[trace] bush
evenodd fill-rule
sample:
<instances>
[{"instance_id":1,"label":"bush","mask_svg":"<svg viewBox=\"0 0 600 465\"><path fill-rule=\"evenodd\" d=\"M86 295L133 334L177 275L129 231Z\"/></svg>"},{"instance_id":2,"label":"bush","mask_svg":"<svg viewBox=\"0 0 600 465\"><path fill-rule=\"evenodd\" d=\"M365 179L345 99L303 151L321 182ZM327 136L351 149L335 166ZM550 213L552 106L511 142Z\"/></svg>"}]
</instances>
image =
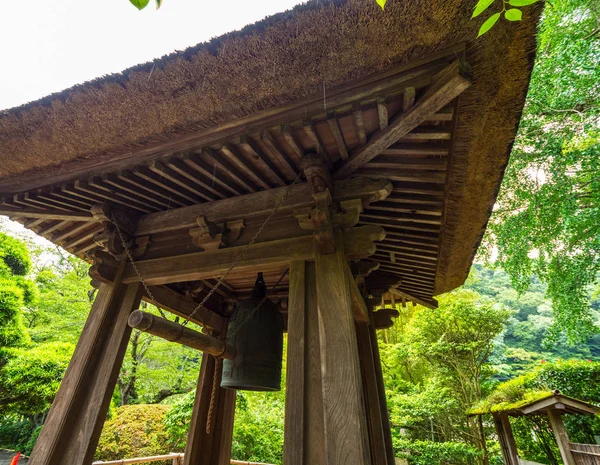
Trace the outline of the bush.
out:
<instances>
[{"instance_id":1,"label":"bush","mask_svg":"<svg viewBox=\"0 0 600 465\"><path fill-rule=\"evenodd\" d=\"M191 419L195 394L195 390L178 398L172 406L165 416L165 427L169 437L169 443L172 451L177 452L183 452L186 446L187 436Z\"/></svg>"},{"instance_id":2,"label":"bush","mask_svg":"<svg viewBox=\"0 0 600 465\"><path fill-rule=\"evenodd\" d=\"M55 396L74 349L72 344L57 342L52 342L29 348L8 349L8 361L0 370L0 414L13 413L19 415L34 415L46 412L49 408Z\"/></svg>"},{"instance_id":3,"label":"bush","mask_svg":"<svg viewBox=\"0 0 600 465\"><path fill-rule=\"evenodd\" d=\"M118 408L113 419L106 421L100 439L96 452L95 459L105 461L129 458L168 454L170 450L167 432L164 425L164 418L170 407L162 405L127 405Z\"/></svg>"},{"instance_id":4,"label":"bush","mask_svg":"<svg viewBox=\"0 0 600 465\"><path fill-rule=\"evenodd\" d=\"M28 273L31 267L31 259L25 243L19 240L0 232L0 257L12 275L24 276Z\"/></svg>"},{"instance_id":5,"label":"bush","mask_svg":"<svg viewBox=\"0 0 600 465\"><path fill-rule=\"evenodd\" d=\"M0 423L0 448L3 448L25 452L26 445L30 439L35 428L35 425L30 420L18 420L10 417L3 419Z\"/></svg>"},{"instance_id":6,"label":"bush","mask_svg":"<svg viewBox=\"0 0 600 465\"><path fill-rule=\"evenodd\" d=\"M480 451L463 443L449 442L415 441L398 440L394 440L394 449L399 457L406 458L410 465L469 465L475 463L476 458L482 453Z\"/></svg>"}]
</instances>

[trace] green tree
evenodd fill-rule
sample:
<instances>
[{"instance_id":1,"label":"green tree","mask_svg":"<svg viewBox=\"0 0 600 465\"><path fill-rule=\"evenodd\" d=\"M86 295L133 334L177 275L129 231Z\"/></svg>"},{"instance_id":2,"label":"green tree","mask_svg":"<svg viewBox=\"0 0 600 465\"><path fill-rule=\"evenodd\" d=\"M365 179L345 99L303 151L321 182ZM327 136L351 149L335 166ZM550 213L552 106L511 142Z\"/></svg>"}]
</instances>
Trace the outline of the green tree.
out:
<instances>
[{"instance_id":1,"label":"green tree","mask_svg":"<svg viewBox=\"0 0 600 465\"><path fill-rule=\"evenodd\" d=\"M548 295L552 300L555 320L550 332L554 337L564 330L570 341L581 341L597 329L590 308L590 285L597 281L600 270L600 178L597 174L600 167L600 29L599 6L594 0L557 0L545 8L540 28L537 59L533 72L526 104L496 208L492 215L483 250L490 254L497 247L499 264L509 274L514 287L521 292L530 286L532 274L537 274L548 286Z\"/></svg>"}]
</instances>

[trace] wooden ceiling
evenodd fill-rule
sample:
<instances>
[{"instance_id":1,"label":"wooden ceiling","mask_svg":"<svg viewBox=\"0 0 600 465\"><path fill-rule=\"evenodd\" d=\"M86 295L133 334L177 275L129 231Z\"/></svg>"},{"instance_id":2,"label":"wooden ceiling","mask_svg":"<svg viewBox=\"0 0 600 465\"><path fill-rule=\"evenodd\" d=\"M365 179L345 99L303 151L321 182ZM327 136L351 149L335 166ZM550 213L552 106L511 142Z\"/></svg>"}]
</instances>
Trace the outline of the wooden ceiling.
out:
<instances>
[{"instance_id":1,"label":"wooden ceiling","mask_svg":"<svg viewBox=\"0 0 600 465\"><path fill-rule=\"evenodd\" d=\"M301 159L307 151L320 153L333 173L341 169L358 153L387 128L394 118L409 111L427 91L434 76L457 57L440 55L333 91L327 90L312 99L245 121L207 131L198 136L145 148L138 153L109 165L88 168L85 172L61 173L35 183L44 187L23 191L3 198L2 214L7 214L45 238L82 258L98 249L93 237L103 226L86 218L93 204L105 202L140 215L235 197L288 185L301 170ZM446 205L446 191L452 163L452 149L458 102L454 101L430 115L415 128L354 171L351 176L388 179L393 183L393 191L385 200L371 204L360 216L360 225L382 225L387 233L385 240L379 243L374 257L380 264L377 273L398 279L397 291L426 304L432 304ZM151 237L151 244L139 260L150 258L169 243L183 254L193 250L186 230L178 231L172 231ZM255 276L233 274L225 282L220 292L223 297L248 295ZM268 286L280 277L280 269L265 270ZM35 217L38 211L58 213L53 219ZM216 277L204 281L204 292L216 283ZM285 279L277 291L283 295L288 291Z\"/></svg>"}]
</instances>

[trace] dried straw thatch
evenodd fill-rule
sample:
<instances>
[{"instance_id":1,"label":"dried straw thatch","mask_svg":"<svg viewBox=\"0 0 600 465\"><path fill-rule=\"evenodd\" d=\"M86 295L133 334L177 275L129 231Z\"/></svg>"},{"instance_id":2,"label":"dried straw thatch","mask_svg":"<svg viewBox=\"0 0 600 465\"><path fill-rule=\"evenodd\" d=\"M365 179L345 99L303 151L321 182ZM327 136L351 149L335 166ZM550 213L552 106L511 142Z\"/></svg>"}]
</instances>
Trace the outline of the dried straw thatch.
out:
<instances>
[{"instance_id":1,"label":"dried straw thatch","mask_svg":"<svg viewBox=\"0 0 600 465\"><path fill-rule=\"evenodd\" d=\"M290 11L273 16L244 29L134 68L68 89L23 106L0 113L0 193L10 194L41 186L40 177L70 170L93 159L96 169L116 156L122 156L154 142L175 139L183 135L288 103L425 56L467 41L466 61L473 67L474 85L461 96L458 115L436 287L436 293L452 289L464 281L494 202L522 110L535 50L535 28L539 10L527 7L522 23L499 22L493 30L480 39L475 39L481 20L469 20L474 0L390 0L384 12L371 0L313 0Z\"/></svg>"}]
</instances>

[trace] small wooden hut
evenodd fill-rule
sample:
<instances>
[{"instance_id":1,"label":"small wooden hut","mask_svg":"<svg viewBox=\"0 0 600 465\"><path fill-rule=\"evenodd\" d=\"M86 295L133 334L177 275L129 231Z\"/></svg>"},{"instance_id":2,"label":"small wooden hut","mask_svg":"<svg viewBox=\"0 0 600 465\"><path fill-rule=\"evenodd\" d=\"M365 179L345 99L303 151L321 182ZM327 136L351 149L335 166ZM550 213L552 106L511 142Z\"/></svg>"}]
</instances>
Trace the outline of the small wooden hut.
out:
<instances>
[{"instance_id":1,"label":"small wooden hut","mask_svg":"<svg viewBox=\"0 0 600 465\"><path fill-rule=\"evenodd\" d=\"M230 34L134 68L89 82L0 114L0 212L93 264L90 275L100 288L72 360L32 456L31 465L79 465L91 462L129 336L128 316L143 298L205 327L212 336L224 336L232 305L250 295L257 271L263 272L269 288L289 269L269 297L278 304L289 334L285 451L285 465L394 464L375 330L390 324L394 312L374 311L383 302L416 303L435 308L435 296L463 284L492 209L520 118L535 52L536 6L525 8L522 23L501 22L481 39L475 39L481 21L471 19L473 0L394 1L383 12L375 3L362 0L313 1ZM218 388L209 414L215 358L204 356L184 464L228 464L236 393Z\"/></svg>"},{"instance_id":2,"label":"small wooden hut","mask_svg":"<svg viewBox=\"0 0 600 465\"><path fill-rule=\"evenodd\" d=\"M570 442L568 433L564 425L562 416L566 414L575 415L600 415L600 409L596 406L580 400L562 394L558 391L541 393L530 400L524 400L510 404L506 403L491 406L485 409L479 409L470 415L477 415L492 414L505 465L540 465L535 462L524 460L519 456L509 417L515 417L541 415L547 415L564 465L600 465L600 446L589 444L578 444Z\"/></svg>"}]
</instances>

